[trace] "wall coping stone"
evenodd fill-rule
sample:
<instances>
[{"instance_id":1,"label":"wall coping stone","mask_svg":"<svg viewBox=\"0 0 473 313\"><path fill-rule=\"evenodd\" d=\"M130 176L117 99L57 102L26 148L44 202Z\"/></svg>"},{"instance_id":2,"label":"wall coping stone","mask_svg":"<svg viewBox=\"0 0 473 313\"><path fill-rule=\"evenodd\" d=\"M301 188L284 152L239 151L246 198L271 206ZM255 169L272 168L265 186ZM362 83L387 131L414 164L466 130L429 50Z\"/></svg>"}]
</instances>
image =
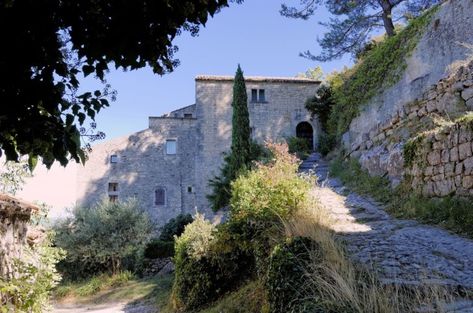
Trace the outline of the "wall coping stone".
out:
<instances>
[{"instance_id":1,"label":"wall coping stone","mask_svg":"<svg viewBox=\"0 0 473 313\"><path fill-rule=\"evenodd\" d=\"M30 203L20 200L9 195L0 193L0 217L3 218L16 217L29 218L33 212L37 212L40 210L39 207Z\"/></svg>"}]
</instances>

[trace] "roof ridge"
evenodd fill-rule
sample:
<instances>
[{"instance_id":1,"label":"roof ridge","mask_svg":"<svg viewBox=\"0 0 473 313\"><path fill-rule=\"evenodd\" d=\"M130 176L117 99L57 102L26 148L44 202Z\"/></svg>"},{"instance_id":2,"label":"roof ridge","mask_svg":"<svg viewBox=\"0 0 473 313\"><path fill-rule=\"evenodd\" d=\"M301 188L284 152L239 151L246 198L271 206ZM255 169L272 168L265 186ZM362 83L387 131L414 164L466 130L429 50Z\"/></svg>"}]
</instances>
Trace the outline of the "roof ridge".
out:
<instances>
[{"instance_id":1,"label":"roof ridge","mask_svg":"<svg viewBox=\"0 0 473 313\"><path fill-rule=\"evenodd\" d=\"M245 81L253 82L285 82L308 83L316 83L320 84L321 81L309 78L297 77L289 77L267 76L245 76ZM235 77L226 75L197 75L195 78L196 81L233 81Z\"/></svg>"}]
</instances>

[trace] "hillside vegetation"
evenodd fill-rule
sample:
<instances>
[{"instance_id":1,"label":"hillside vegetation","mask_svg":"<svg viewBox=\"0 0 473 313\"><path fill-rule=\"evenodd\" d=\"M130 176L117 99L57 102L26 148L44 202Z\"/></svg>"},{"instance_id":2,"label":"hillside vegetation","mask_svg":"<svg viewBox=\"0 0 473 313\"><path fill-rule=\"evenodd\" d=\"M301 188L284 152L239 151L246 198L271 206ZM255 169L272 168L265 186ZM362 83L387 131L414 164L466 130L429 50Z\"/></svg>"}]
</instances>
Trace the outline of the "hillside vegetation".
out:
<instances>
[{"instance_id":1,"label":"hillside vegetation","mask_svg":"<svg viewBox=\"0 0 473 313\"><path fill-rule=\"evenodd\" d=\"M382 285L374 275L348 259L343 246L330 229L331 219L311 193L314 180L313 176L297 173L299 160L288 153L286 145L270 144L269 148L275 156L271 161L259 164L257 168L238 178L232 184L231 210L229 221L216 227L199 215L194 222L186 226L182 235L176 239L175 256L176 271L175 279L168 305L163 312L265 312L269 313L310 312L411 312L423 303L433 303L444 298L440 291L421 288L407 289Z\"/></svg>"},{"instance_id":2,"label":"hillside vegetation","mask_svg":"<svg viewBox=\"0 0 473 313\"><path fill-rule=\"evenodd\" d=\"M392 37L381 37L373 41L365 47L365 51L359 54L354 66L328 75L327 80L330 89L330 113L324 115L321 123L327 125L326 131L331 140L326 140L329 147L322 146L321 149L330 151L336 142L340 141L342 135L347 131L352 120L357 117L363 107L375 96L379 94L384 90L398 82L406 67L406 59L413 51L422 35L424 30L437 10L438 6L431 9L419 17L411 20L405 27L401 29ZM308 109L313 110L309 102ZM335 103L332 108L331 102Z\"/></svg>"}]
</instances>

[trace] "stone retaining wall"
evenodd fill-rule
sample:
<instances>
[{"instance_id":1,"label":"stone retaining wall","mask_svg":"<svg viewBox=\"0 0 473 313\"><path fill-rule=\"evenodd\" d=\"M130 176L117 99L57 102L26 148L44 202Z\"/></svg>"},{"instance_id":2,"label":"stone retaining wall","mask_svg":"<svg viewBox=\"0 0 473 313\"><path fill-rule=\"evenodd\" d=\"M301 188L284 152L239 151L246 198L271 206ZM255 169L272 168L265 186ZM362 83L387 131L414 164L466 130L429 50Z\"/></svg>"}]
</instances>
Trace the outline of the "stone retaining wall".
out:
<instances>
[{"instance_id":1,"label":"stone retaining wall","mask_svg":"<svg viewBox=\"0 0 473 313\"><path fill-rule=\"evenodd\" d=\"M419 98L403 106L392 116L360 136L358 141L353 142L348 150L349 155L358 159L363 167L369 171L371 175L386 176L395 184L399 183L403 178L405 170L403 155L403 147L405 142L423 132L438 130L438 123L448 123L463 116L469 111L473 111L473 61L468 64L460 67L451 75L430 88Z\"/></svg>"},{"instance_id":2,"label":"stone retaining wall","mask_svg":"<svg viewBox=\"0 0 473 313\"><path fill-rule=\"evenodd\" d=\"M473 115L469 115L469 117L454 124L443 127L414 139L408 143L412 148L414 152L412 163L407 172L412 178L411 185L420 193L426 196L439 196L441 197L453 194L461 196L473 196L473 149L472 145L473 133Z\"/></svg>"}]
</instances>

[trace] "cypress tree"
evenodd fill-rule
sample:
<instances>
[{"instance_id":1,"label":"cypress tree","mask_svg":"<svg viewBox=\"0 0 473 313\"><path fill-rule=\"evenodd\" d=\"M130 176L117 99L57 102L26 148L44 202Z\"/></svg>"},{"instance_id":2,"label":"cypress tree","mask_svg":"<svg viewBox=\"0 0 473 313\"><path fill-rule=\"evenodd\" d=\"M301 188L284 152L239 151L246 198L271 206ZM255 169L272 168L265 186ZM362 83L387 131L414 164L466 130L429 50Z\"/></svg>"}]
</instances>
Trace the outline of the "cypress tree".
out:
<instances>
[{"instance_id":1,"label":"cypress tree","mask_svg":"<svg viewBox=\"0 0 473 313\"><path fill-rule=\"evenodd\" d=\"M248 103L245 80L240 65L238 66L234 81L232 107L233 112L232 119L232 141L230 154L225 157L224 164L220 175L210 180L209 185L213 188L213 192L207 197L211 203L213 211L216 211L228 205L231 195L231 190L230 186L232 181L243 171L249 168L252 159L249 120Z\"/></svg>"},{"instance_id":2,"label":"cypress tree","mask_svg":"<svg viewBox=\"0 0 473 313\"><path fill-rule=\"evenodd\" d=\"M233 110L232 123L232 141L230 159L229 158L231 173L231 180L237 177L238 173L243 170L247 169L251 161L250 158L250 127L249 122L248 101L244 77L240 65L238 65L237 71L235 76L233 90L233 97L232 106Z\"/></svg>"}]
</instances>

